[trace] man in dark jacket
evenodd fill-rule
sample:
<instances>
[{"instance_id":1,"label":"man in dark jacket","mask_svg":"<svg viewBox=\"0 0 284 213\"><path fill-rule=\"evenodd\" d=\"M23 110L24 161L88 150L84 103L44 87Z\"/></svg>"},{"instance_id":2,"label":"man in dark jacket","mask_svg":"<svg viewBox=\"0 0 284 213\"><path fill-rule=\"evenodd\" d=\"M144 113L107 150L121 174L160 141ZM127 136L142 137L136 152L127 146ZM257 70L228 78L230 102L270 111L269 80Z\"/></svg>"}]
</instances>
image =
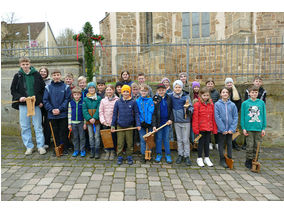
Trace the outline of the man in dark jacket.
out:
<instances>
[{"instance_id":1,"label":"man in dark jacket","mask_svg":"<svg viewBox=\"0 0 284 213\"><path fill-rule=\"evenodd\" d=\"M24 57L19 59L20 67L21 67L18 73L15 74L10 88L12 96L12 101L19 101L11 105L14 108L19 110L19 114L21 130L21 134L23 142L27 150L26 149L25 155L31 155L33 151L34 146L32 140L30 117L27 116L27 111L26 98L28 97L35 96L36 100L35 103L35 114L32 118L34 128L36 137L37 147L40 154L44 154L47 152L44 148L44 138L42 126L42 116L40 108L43 106L42 100L45 84L39 72L37 72L35 68L31 66L29 59Z\"/></svg>"},{"instance_id":2,"label":"man in dark jacket","mask_svg":"<svg viewBox=\"0 0 284 213\"><path fill-rule=\"evenodd\" d=\"M46 86L44 93L43 100L44 106L48 113L48 118L52 125L57 146L59 146L62 141L64 145L64 149L63 154L68 155L67 147L68 139L68 104L71 98L71 91L69 86L64 83L61 79L61 74L60 70L54 70L52 73L52 81L50 85Z\"/></svg>"}]
</instances>

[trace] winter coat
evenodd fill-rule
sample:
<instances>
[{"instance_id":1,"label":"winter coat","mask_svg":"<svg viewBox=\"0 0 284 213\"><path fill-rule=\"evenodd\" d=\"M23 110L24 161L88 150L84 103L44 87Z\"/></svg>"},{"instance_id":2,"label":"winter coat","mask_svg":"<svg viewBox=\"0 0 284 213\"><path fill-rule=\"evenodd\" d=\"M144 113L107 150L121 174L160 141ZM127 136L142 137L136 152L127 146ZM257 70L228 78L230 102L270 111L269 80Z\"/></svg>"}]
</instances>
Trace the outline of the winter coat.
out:
<instances>
[{"instance_id":1,"label":"winter coat","mask_svg":"<svg viewBox=\"0 0 284 213\"><path fill-rule=\"evenodd\" d=\"M258 99L265 101L263 102L266 103L266 97L267 93L265 89L262 87L260 87L259 90L257 98ZM245 100L246 100L250 98L248 89L246 89L245 96Z\"/></svg>"},{"instance_id":2,"label":"winter coat","mask_svg":"<svg viewBox=\"0 0 284 213\"><path fill-rule=\"evenodd\" d=\"M154 102L154 112L152 116L152 126L158 128L160 126L161 114L160 109L161 97L157 95L155 95L154 98L157 97L157 101ZM174 120L172 108L172 100L168 94L165 94L165 98L167 102L168 114L168 120L174 121L172 120Z\"/></svg>"},{"instance_id":3,"label":"winter coat","mask_svg":"<svg viewBox=\"0 0 284 213\"><path fill-rule=\"evenodd\" d=\"M210 96L214 104L219 100L220 96L219 92L215 89L211 90L213 91L210 91Z\"/></svg>"},{"instance_id":4,"label":"winter coat","mask_svg":"<svg viewBox=\"0 0 284 213\"><path fill-rule=\"evenodd\" d=\"M190 123L190 119L191 115L193 112L193 107L190 98L188 94L183 93L180 98L177 98L174 94L176 93L174 93L170 95L170 96L172 100L173 110L174 122L179 123ZM186 109L186 111L184 110L184 106L187 100L189 100L189 102L190 106ZM187 116L185 119L185 114L187 114Z\"/></svg>"},{"instance_id":5,"label":"winter coat","mask_svg":"<svg viewBox=\"0 0 284 213\"><path fill-rule=\"evenodd\" d=\"M101 100L101 101L99 109L99 118L101 123L105 125L108 124L110 125L112 121L114 106L116 101L120 99L116 96L114 96L112 100L109 100L108 96Z\"/></svg>"},{"instance_id":6,"label":"winter coat","mask_svg":"<svg viewBox=\"0 0 284 213\"><path fill-rule=\"evenodd\" d=\"M238 121L238 113L236 105L231 101L229 100L226 102L222 101L224 100L219 99L219 101L215 103L214 107L215 117L215 121L217 125L219 134L220 133L222 133L226 131L230 131L235 132L237 127Z\"/></svg>"},{"instance_id":7,"label":"winter coat","mask_svg":"<svg viewBox=\"0 0 284 213\"><path fill-rule=\"evenodd\" d=\"M254 102L252 99L248 99L242 103L241 112L241 125L242 129L244 129L248 131L260 131L265 130L267 124L266 121L266 109L265 104L262 100L256 99Z\"/></svg>"},{"instance_id":8,"label":"winter coat","mask_svg":"<svg viewBox=\"0 0 284 213\"><path fill-rule=\"evenodd\" d=\"M24 75L20 71L14 75L12 83L10 89L12 97L12 101L17 101L22 97L28 97L27 92L26 83ZM33 84L34 90L34 94L36 99L35 106L37 106L41 103L43 103L43 96L45 88L45 84L39 72L37 72L37 71L33 73L34 77L34 86ZM15 102L17 103L13 103L12 106L13 108L18 110L19 109L19 105L26 105L26 102ZM35 68L31 67L31 70Z\"/></svg>"},{"instance_id":9,"label":"winter coat","mask_svg":"<svg viewBox=\"0 0 284 213\"><path fill-rule=\"evenodd\" d=\"M83 115L86 121L88 121L93 118L96 120L96 124L100 123L99 122L99 110L101 99L101 97L96 95L96 98L90 97L88 97L88 94L87 94L83 101ZM89 123L87 122L87 124L91 124Z\"/></svg>"},{"instance_id":10,"label":"winter coat","mask_svg":"<svg viewBox=\"0 0 284 213\"><path fill-rule=\"evenodd\" d=\"M57 82L52 81L51 84L46 86L45 89L43 98L43 102L44 106L48 113L48 119L54 119L67 118L68 114L68 104L71 98L71 91L68 85L66 85L63 81ZM60 113L61 114L55 115L53 115L52 110L55 109L59 109Z\"/></svg>"},{"instance_id":11,"label":"winter coat","mask_svg":"<svg viewBox=\"0 0 284 213\"><path fill-rule=\"evenodd\" d=\"M202 131L211 131L214 133L212 134L217 134L217 128L214 116L214 105L212 101L211 102L206 104L199 99L199 101L194 104L194 108L192 125L193 131L195 134L199 134L201 130Z\"/></svg>"},{"instance_id":12,"label":"winter coat","mask_svg":"<svg viewBox=\"0 0 284 213\"><path fill-rule=\"evenodd\" d=\"M139 113L139 115L140 123L144 123L151 124L152 122L152 117L154 110L154 104L153 99L148 97L144 97L144 99L141 95L136 101Z\"/></svg>"},{"instance_id":13,"label":"winter coat","mask_svg":"<svg viewBox=\"0 0 284 213\"><path fill-rule=\"evenodd\" d=\"M117 125L118 125L124 128L137 125L137 127L141 125L140 123L138 109L136 101L131 98L127 100L125 100L122 98L115 102L114 108L112 121L111 126L114 127Z\"/></svg>"}]
</instances>

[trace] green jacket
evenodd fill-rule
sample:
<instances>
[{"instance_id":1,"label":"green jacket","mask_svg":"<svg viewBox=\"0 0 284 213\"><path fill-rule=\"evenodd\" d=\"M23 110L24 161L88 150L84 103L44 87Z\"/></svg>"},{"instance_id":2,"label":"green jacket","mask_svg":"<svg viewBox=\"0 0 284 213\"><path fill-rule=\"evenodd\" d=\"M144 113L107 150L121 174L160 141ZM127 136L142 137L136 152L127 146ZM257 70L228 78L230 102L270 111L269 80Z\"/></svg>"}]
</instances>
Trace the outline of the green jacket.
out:
<instances>
[{"instance_id":1,"label":"green jacket","mask_svg":"<svg viewBox=\"0 0 284 213\"><path fill-rule=\"evenodd\" d=\"M96 119L94 120L99 120L99 108L101 100L101 97L96 95L95 94L96 98L92 97L86 97L89 95L87 94L83 101L83 107L82 105L83 111L83 116L86 121L88 121L92 118ZM96 110L94 114L90 113L90 109L94 109Z\"/></svg>"},{"instance_id":2,"label":"green jacket","mask_svg":"<svg viewBox=\"0 0 284 213\"><path fill-rule=\"evenodd\" d=\"M241 125L242 129L244 129L248 131L260 131L265 130L267 124L266 121L266 111L265 104L262 100L258 99L254 101L250 99L249 99L245 101L244 101L241 106Z\"/></svg>"}]
</instances>

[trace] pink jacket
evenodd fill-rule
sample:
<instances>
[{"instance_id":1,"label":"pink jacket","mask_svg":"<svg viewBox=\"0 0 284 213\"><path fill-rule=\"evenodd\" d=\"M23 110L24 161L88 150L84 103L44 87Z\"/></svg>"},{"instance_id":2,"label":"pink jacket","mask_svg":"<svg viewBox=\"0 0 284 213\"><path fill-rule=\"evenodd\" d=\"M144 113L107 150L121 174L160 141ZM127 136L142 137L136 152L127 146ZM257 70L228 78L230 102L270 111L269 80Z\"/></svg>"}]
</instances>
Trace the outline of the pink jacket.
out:
<instances>
[{"instance_id":1,"label":"pink jacket","mask_svg":"<svg viewBox=\"0 0 284 213\"><path fill-rule=\"evenodd\" d=\"M103 98L100 103L99 112L99 117L101 124L106 125L107 123L109 127L110 126L112 121L114 106L116 101L120 99L116 96L112 99L114 100L109 101L108 97Z\"/></svg>"}]
</instances>

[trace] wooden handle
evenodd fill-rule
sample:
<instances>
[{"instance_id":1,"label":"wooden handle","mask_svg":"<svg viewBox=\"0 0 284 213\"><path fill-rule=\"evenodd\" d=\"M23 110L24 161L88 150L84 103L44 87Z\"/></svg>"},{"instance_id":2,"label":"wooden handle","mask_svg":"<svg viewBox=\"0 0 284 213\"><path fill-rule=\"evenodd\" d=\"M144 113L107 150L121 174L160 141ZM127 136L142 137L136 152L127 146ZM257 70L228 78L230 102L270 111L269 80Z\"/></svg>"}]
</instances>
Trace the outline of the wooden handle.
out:
<instances>
[{"instance_id":1,"label":"wooden handle","mask_svg":"<svg viewBox=\"0 0 284 213\"><path fill-rule=\"evenodd\" d=\"M200 134L194 139L194 143L198 143L197 142L202 136L202 134Z\"/></svg>"},{"instance_id":2,"label":"wooden handle","mask_svg":"<svg viewBox=\"0 0 284 213\"><path fill-rule=\"evenodd\" d=\"M257 147L255 159L254 161L257 161L258 157L258 154L260 146L260 142L258 142L257 145Z\"/></svg>"},{"instance_id":3,"label":"wooden handle","mask_svg":"<svg viewBox=\"0 0 284 213\"><path fill-rule=\"evenodd\" d=\"M49 123L50 127L53 139L55 148L57 148L56 143L56 142L53 130L51 123L50 121Z\"/></svg>"},{"instance_id":4,"label":"wooden handle","mask_svg":"<svg viewBox=\"0 0 284 213\"><path fill-rule=\"evenodd\" d=\"M164 127L168 125L168 123L166 123L157 129L155 130L158 131Z\"/></svg>"},{"instance_id":5,"label":"wooden handle","mask_svg":"<svg viewBox=\"0 0 284 213\"><path fill-rule=\"evenodd\" d=\"M130 127L132 128L120 129L113 131L115 132L124 131L131 130L138 129L138 127Z\"/></svg>"},{"instance_id":6,"label":"wooden handle","mask_svg":"<svg viewBox=\"0 0 284 213\"><path fill-rule=\"evenodd\" d=\"M7 101L1 100L1 103L4 104L11 104L16 103L21 101L17 100L19 101Z\"/></svg>"}]
</instances>

